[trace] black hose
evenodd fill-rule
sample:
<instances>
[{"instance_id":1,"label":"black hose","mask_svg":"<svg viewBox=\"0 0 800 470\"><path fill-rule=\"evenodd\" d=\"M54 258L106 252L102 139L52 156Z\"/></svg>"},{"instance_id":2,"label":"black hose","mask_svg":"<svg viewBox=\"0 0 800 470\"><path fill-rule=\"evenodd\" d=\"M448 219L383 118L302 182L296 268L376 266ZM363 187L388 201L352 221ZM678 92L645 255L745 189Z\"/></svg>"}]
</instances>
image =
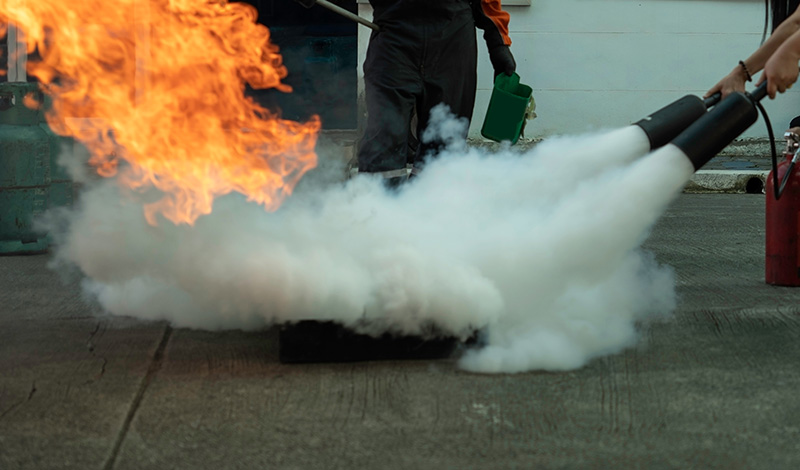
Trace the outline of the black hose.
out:
<instances>
[{"instance_id":1,"label":"black hose","mask_svg":"<svg viewBox=\"0 0 800 470\"><path fill-rule=\"evenodd\" d=\"M791 162L789 167L786 173L780 182L778 178L777 152L775 144L774 133L767 113L760 101L766 96L767 83L765 80L753 93L749 93L751 99L763 117L766 125L770 143L772 164L773 186L775 201L779 200L781 196L793 168L795 162Z\"/></svg>"},{"instance_id":2,"label":"black hose","mask_svg":"<svg viewBox=\"0 0 800 470\"><path fill-rule=\"evenodd\" d=\"M760 102L767 94L767 82L765 81L752 92L747 94L755 103Z\"/></svg>"},{"instance_id":3,"label":"black hose","mask_svg":"<svg viewBox=\"0 0 800 470\"><path fill-rule=\"evenodd\" d=\"M774 196L776 201L780 198L789 173L784 176L783 182L779 182L778 178L777 159L777 152L774 139L774 135L769 117L760 101L755 101L754 103L761 113L767 127L771 150L772 166L773 182Z\"/></svg>"},{"instance_id":4,"label":"black hose","mask_svg":"<svg viewBox=\"0 0 800 470\"><path fill-rule=\"evenodd\" d=\"M758 98L754 95L750 95L757 100L754 102L764 118L767 129L770 142L772 163L773 185L775 200L778 201L784 190L786 184L795 164L794 159L791 161L786 173L779 184L778 176L777 159L777 152L772 127L765 109L760 102L766 92L766 81L755 91L757 92L763 88L762 95ZM800 0L766 0L767 6L771 3L772 9L772 32L789 16L797 9L800 4ZM762 37L762 45L765 40L768 19L765 19L764 35Z\"/></svg>"}]
</instances>

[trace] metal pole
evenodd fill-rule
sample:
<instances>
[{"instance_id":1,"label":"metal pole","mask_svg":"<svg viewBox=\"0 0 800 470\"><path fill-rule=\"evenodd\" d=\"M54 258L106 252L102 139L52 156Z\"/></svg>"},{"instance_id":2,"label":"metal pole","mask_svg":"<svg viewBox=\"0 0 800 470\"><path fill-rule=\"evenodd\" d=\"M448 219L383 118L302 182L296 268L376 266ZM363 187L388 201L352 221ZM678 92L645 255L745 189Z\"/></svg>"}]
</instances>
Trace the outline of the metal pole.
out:
<instances>
[{"instance_id":1,"label":"metal pole","mask_svg":"<svg viewBox=\"0 0 800 470\"><path fill-rule=\"evenodd\" d=\"M379 31L379 27L373 23L349 11L329 2L330 1L324 0L316 0L317 4L326 8L332 11L364 25L376 31Z\"/></svg>"},{"instance_id":2,"label":"metal pole","mask_svg":"<svg viewBox=\"0 0 800 470\"><path fill-rule=\"evenodd\" d=\"M138 106L145 104L150 80L150 73L148 68L152 59L150 47L151 28L150 5L150 0L135 0L133 7L133 13L135 32L135 68L134 76L135 104Z\"/></svg>"},{"instance_id":3,"label":"metal pole","mask_svg":"<svg viewBox=\"0 0 800 470\"><path fill-rule=\"evenodd\" d=\"M9 24L7 30L7 58L3 58L7 61L7 82L27 82L27 47L24 41L24 33L17 27L13 24Z\"/></svg>"}]
</instances>

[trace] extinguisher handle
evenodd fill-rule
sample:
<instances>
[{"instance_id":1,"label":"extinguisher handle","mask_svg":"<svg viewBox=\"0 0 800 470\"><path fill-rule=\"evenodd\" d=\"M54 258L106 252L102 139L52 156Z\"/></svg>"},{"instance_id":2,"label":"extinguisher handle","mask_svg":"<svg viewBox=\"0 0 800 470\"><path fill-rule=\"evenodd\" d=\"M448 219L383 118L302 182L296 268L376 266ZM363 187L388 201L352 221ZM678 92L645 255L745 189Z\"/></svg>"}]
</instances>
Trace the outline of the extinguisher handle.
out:
<instances>
[{"instance_id":1,"label":"extinguisher handle","mask_svg":"<svg viewBox=\"0 0 800 470\"><path fill-rule=\"evenodd\" d=\"M705 105L707 109L712 107L719 103L721 99L721 92L717 92L712 95L704 99L704 105Z\"/></svg>"},{"instance_id":2,"label":"extinguisher handle","mask_svg":"<svg viewBox=\"0 0 800 470\"><path fill-rule=\"evenodd\" d=\"M749 93L749 96L755 101L759 101L764 98L767 94L767 81L764 81L760 86L756 88L753 92Z\"/></svg>"}]
</instances>

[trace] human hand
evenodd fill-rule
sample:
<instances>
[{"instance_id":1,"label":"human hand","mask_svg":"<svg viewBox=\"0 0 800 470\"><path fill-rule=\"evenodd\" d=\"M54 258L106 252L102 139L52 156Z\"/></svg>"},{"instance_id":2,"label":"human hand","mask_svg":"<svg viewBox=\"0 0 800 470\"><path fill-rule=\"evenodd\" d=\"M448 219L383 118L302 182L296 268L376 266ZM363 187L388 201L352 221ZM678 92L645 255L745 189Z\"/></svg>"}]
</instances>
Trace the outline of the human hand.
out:
<instances>
[{"instance_id":1,"label":"human hand","mask_svg":"<svg viewBox=\"0 0 800 470\"><path fill-rule=\"evenodd\" d=\"M745 90L746 75L743 69L738 65L733 70L715 85L707 91L703 98L707 98L718 92L721 93L721 98L724 98L728 95L734 92L744 92Z\"/></svg>"},{"instance_id":2,"label":"human hand","mask_svg":"<svg viewBox=\"0 0 800 470\"><path fill-rule=\"evenodd\" d=\"M500 45L489 50L489 55L494 71L494 77L496 78L500 73L504 73L510 76L514 74L516 69L516 63L512 54L511 54L509 46L505 45Z\"/></svg>"},{"instance_id":3,"label":"human hand","mask_svg":"<svg viewBox=\"0 0 800 470\"><path fill-rule=\"evenodd\" d=\"M798 80L798 61L796 54L788 53L780 48L776 53L772 55L765 65L764 70L756 85L759 85L767 80L767 92L771 99L775 98L777 92L783 93L790 88Z\"/></svg>"}]
</instances>

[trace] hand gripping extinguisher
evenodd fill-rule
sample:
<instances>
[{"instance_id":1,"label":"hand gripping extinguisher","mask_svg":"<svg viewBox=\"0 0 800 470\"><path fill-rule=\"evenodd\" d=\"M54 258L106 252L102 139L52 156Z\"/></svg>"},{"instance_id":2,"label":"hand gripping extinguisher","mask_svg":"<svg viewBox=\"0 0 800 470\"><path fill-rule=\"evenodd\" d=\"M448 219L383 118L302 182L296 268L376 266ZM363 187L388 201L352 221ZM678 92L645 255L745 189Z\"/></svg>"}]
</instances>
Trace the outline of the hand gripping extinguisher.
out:
<instances>
[{"instance_id":1,"label":"hand gripping extinguisher","mask_svg":"<svg viewBox=\"0 0 800 470\"><path fill-rule=\"evenodd\" d=\"M775 155L773 155L773 168L766 182L766 264L765 280L769 284L784 286L800 286L800 244L797 239L800 232L800 167L795 165L800 158L800 135L790 131L783 134L786 141L785 160L778 165L775 164Z\"/></svg>"}]
</instances>

